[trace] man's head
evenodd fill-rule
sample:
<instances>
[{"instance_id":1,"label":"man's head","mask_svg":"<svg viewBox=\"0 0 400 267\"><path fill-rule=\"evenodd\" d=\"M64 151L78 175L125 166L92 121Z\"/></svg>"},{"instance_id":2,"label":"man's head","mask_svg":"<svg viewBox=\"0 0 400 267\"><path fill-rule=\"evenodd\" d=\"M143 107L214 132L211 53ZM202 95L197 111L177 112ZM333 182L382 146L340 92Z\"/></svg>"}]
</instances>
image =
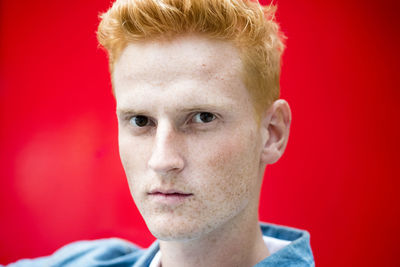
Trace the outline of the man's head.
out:
<instances>
[{"instance_id":1,"label":"man's head","mask_svg":"<svg viewBox=\"0 0 400 267\"><path fill-rule=\"evenodd\" d=\"M237 38L222 38L205 31L160 32L161 23L166 23L167 17L174 18L177 29L188 27L183 21L179 22L179 16L192 16L198 19L198 24L204 24L203 12L210 11L222 24L220 16L232 16L227 7L218 13L214 10L223 3L228 6L228 1L177 1L119 1L103 18L99 31L100 40L109 50L119 125L119 144L121 159L125 170L132 195L151 232L158 238L164 240L187 240L203 237L211 232L248 225L252 222L257 222L258 199L265 165L277 161L286 147L290 122L290 109L284 100L275 100L260 114L254 103L256 93L249 89L249 77L266 74L272 70L260 71L255 66L246 69L247 56L243 51L244 43ZM117 20L110 17L112 12L120 14L120 27L129 37L122 46L106 46L106 35L110 44L118 38L110 34L111 23L117 25ZM232 32L263 32L250 24L246 27ZM272 57L271 46L266 54L257 50L265 60ZM133 38L127 31L141 33L141 38ZM231 0L237 7L245 8L246 4ZM154 10L175 11L167 16ZM230 23L225 22L226 33L233 29ZM238 26L245 22L239 18L232 19ZM198 6L207 6L207 10L201 10ZM142 25L138 26L140 16ZM279 55L276 61L279 67Z\"/></svg>"},{"instance_id":2,"label":"man's head","mask_svg":"<svg viewBox=\"0 0 400 267\"><path fill-rule=\"evenodd\" d=\"M113 76L114 65L121 55L122 51L128 44L136 41L163 38L173 38L178 35L189 33L199 33L212 38L230 41L238 48L243 65L240 75L250 93L257 116L261 115L271 103L279 98L279 84L281 56L284 48L282 40L283 34L279 31L279 27L274 18L275 6L262 7L258 2L247 0L123 0L117 0L109 10L100 17L102 18L98 31L98 39L101 45L108 51L111 75Z\"/></svg>"}]
</instances>

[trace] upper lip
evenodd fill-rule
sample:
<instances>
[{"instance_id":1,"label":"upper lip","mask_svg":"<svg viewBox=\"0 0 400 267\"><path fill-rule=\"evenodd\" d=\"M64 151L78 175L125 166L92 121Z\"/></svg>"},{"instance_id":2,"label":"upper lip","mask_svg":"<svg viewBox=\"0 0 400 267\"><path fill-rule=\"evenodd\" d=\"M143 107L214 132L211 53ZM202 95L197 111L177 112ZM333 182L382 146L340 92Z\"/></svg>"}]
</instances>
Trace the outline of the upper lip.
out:
<instances>
[{"instance_id":1,"label":"upper lip","mask_svg":"<svg viewBox=\"0 0 400 267\"><path fill-rule=\"evenodd\" d=\"M166 194L164 195L171 194L175 194L188 195L192 195L192 193L188 193L181 190L173 189L154 189L148 192L150 193L147 194Z\"/></svg>"}]
</instances>

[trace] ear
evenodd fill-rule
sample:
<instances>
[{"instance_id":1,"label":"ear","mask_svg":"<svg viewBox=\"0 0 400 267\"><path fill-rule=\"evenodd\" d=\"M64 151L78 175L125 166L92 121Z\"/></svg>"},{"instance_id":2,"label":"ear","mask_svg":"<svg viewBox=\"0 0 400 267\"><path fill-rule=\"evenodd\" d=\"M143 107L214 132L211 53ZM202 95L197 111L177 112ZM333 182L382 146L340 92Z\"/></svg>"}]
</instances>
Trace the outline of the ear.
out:
<instances>
[{"instance_id":1,"label":"ear","mask_svg":"<svg viewBox=\"0 0 400 267\"><path fill-rule=\"evenodd\" d=\"M262 142L263 147L261 153L261 164L272 164L276 162L282 155L286 147L288 141L290 128L291 118L291 111L288 103L284 99L279 99L274 102L266 112L262 118L261 125L262 136L263 138Z\"/></svg>"}]
</instances>

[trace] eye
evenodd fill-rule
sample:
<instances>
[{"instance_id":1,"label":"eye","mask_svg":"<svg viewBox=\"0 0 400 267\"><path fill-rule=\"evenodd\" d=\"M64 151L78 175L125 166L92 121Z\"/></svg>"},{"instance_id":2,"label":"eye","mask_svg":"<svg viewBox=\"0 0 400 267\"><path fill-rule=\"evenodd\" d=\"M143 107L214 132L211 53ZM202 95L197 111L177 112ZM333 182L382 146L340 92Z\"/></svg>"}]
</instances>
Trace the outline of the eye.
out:
<instances>
[{"instance_id":1,"label":"eye","mask_svg":"<svg viewBox=\"0 0 400 267\"><path fill-rule=\"evenodd\" d=\"M135 127L144 127L149 125L150 123L150 121L148 117L141 115L137 115L139 116L134 116L130 118L129 123Z\"/></svg>"},{"instance_id":2,"label":"eye","mask_svg":"<svg viewBox=\"0 0 400 267\"><path fill-rule=\"evenodd\" d=\"M208 123L216 119L216 116L214 114L207 112L200 112L195 115L192 120L195 123Z\"/></svg>"}]
</instances>

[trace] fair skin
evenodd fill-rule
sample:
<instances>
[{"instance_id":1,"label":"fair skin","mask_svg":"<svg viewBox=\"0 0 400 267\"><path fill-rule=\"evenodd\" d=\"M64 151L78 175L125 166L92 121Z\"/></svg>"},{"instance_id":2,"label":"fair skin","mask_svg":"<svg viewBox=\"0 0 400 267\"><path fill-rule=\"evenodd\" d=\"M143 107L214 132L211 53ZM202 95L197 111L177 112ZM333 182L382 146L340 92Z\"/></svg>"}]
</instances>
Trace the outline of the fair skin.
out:
<instances>
[{"instance_id":1,"label":"fair skin","mask_svg":"<svg viewBox=\"0 0 400 267\"><path fill-rule=\"evenodd\" d=\"M179 36L171 40L151 40L128 44L115 64L113 78L119 125L119 142L120 154L133 198L149 229L160 241L162 267L179 266L252 266L269 255L258 224L258 206L260 190L265 166L278 160L286 146L291 118L289 106L284 100L275 101L262 116L261 125L256 119L251 98L240 77L242 66L237 48L230 42L213 40L196 34Z\"/></svg>"}]
</instances>

